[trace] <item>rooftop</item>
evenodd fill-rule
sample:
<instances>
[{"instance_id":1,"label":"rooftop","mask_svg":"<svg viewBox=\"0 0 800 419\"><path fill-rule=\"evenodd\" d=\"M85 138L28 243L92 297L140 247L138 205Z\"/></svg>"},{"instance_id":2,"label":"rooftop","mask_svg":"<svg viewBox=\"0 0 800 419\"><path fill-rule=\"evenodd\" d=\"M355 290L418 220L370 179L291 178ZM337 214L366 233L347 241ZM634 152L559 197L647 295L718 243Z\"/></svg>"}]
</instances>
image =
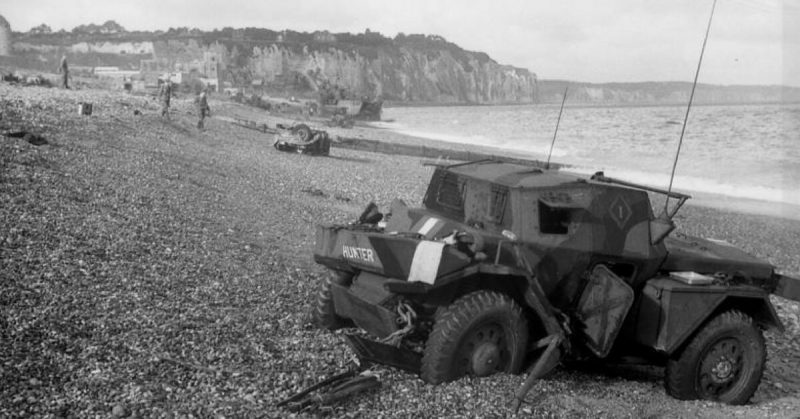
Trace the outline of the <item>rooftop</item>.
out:
<instances>
[{"instance_id":1,"label":"rooftop","mask_svg":"<svg viewBox=\"0 0 800 419\"><path fill-rule=\"evenodd\" d=\"M585 182L587 180L577 176L568 174L552 169L543 169L528 165L494 161L479 161L470 163L450 166L448 170L463 176L508 186L510 188L548 187Z\"/></svg>"}]
</instances>

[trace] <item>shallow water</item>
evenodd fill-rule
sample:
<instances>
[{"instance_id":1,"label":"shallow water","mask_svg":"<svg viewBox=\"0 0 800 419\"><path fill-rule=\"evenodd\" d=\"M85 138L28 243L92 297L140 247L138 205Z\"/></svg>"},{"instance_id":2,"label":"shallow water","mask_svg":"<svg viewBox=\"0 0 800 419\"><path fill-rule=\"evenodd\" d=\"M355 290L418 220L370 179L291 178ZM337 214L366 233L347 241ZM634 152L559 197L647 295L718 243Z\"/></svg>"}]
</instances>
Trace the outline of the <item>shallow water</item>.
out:
<instances>
[{"instance_id":1,"label":"shallow water","mask_svg":"<svg viewBox=\"0 0 800 419\"><path fill-rule=\"evenodd\" d=\"M695 106L691 110L676 170L674 189L703 196L711 194L729 198L755 200L761 203L759 212L800 217L800 104ZM575 171L588 174L602 169L607 175L663 188L667 188L686 110L684 106L623 107L566 107L563 113L551 160L573 166ZM425 138L503 148L534 159L546 159L553 136L560 107L552 105L526 105L522 106L498 106L391 108L385 109L383 126L399 132ZM756 208L750 200L746 208ZM721 200L705 200L712 204Z\"/></svg>"}]
</instances>

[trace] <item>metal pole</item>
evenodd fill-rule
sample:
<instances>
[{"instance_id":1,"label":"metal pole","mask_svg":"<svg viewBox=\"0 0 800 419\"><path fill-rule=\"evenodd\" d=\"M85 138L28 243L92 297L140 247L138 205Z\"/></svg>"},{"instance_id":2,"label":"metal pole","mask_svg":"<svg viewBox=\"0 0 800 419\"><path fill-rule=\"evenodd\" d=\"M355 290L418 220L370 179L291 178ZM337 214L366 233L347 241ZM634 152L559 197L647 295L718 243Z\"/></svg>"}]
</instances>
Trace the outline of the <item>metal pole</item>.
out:
<instances>
[{"instance_id":1,"label":"metal pole","mask_svg":"<svg viewBox=\"0 0 800 419\"><path fill-rule=\"evenodd\" d=\"M558 117L556 126L553 139L551 143L551 146L549 151L545 169L550 169L550 161L553 149L557 134L560 121L562 115L565 102L567 96L568 86L565 89L560 110Z\"/></svg>"},{"instance_id":2,"label":"metal pole","mask_svg":"<svg viewBox=\"0 0 800 419\"><path fill-rule=\"evenodd\" d=\"M668 189L668 194L665 203L665 216L668 212L669 196L669 192L671 192L677 164L688 120L689 113L692 105L703 57L707 41L709 34L714 12L716 4L716 0L713 0L711 13L709 18L704 40L702 45L700 57L698 63L690 96L680 136L678 147L674 161Z\"/></svg>"}]
</instances>

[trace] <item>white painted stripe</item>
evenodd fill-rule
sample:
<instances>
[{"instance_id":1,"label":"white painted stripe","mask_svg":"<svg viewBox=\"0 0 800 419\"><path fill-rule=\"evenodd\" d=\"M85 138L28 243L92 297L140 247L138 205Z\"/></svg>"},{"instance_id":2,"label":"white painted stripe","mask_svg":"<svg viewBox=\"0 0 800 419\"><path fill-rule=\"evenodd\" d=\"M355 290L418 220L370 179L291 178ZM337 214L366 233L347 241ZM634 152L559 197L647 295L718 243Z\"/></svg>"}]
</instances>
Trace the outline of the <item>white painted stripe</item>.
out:
<instances>
[{"instance_id":1,"label":"white painted stripe","mask_svg":"<svg viewBox=\"0 0 800 419\"><path fill-rule=\"evenodd\" d=\"M436 278L442 255L445 243L433 241L420 241L415 250L410 270L408 282L423 282L432 285Z\"/></svg>"},{"instance_id":2,"label":"white painted stripe","mask_svg":"<svg viewBox=\"0 0 800 419\"><path fill-rule=\"evenodd\" d=\"M425 221L425 222L420 228L418 232L420 234L424 236L426 236L434 227L440 220L436 218L430 218Z\"/></svg>"}]
</instances>

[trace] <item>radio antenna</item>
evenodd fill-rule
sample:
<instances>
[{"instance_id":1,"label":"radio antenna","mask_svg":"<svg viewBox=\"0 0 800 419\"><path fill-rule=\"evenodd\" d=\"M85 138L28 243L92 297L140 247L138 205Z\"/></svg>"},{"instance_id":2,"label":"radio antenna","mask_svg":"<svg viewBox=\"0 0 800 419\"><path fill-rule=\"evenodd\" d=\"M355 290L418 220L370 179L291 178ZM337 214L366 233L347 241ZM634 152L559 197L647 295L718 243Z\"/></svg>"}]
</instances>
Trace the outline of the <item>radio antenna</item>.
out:
<instances>
[{"instance_id":1,"label":"radio antenna","mask_svg":"<svg viewBox=\"0 0 800 419\"><path fill-rule=\"evenodd\" d=\"M554 135L548 155L547 161L545 166L545 170L550 168L550 161L559 126L566 98L567 96L568 84L564 92L560 109L554 134Z\"/></svg>"},{"instance_id":2,"label":"radio antenna","mask_svg":"<svg viewBox=\"0 0 800 419\"><path fill-rule=\"evenodd\" d=\"M665 201L665 215L668 214L668 207L670 195L672 188L677 164L687 124L689 114L693 101L703 57L709 34L715 8L716 4L716 0L714 0L708 22L704 40L702 46L700 55L688 104L685 115L678 145L672 169L667 195Z\"/></svg>"}]
</instances>

